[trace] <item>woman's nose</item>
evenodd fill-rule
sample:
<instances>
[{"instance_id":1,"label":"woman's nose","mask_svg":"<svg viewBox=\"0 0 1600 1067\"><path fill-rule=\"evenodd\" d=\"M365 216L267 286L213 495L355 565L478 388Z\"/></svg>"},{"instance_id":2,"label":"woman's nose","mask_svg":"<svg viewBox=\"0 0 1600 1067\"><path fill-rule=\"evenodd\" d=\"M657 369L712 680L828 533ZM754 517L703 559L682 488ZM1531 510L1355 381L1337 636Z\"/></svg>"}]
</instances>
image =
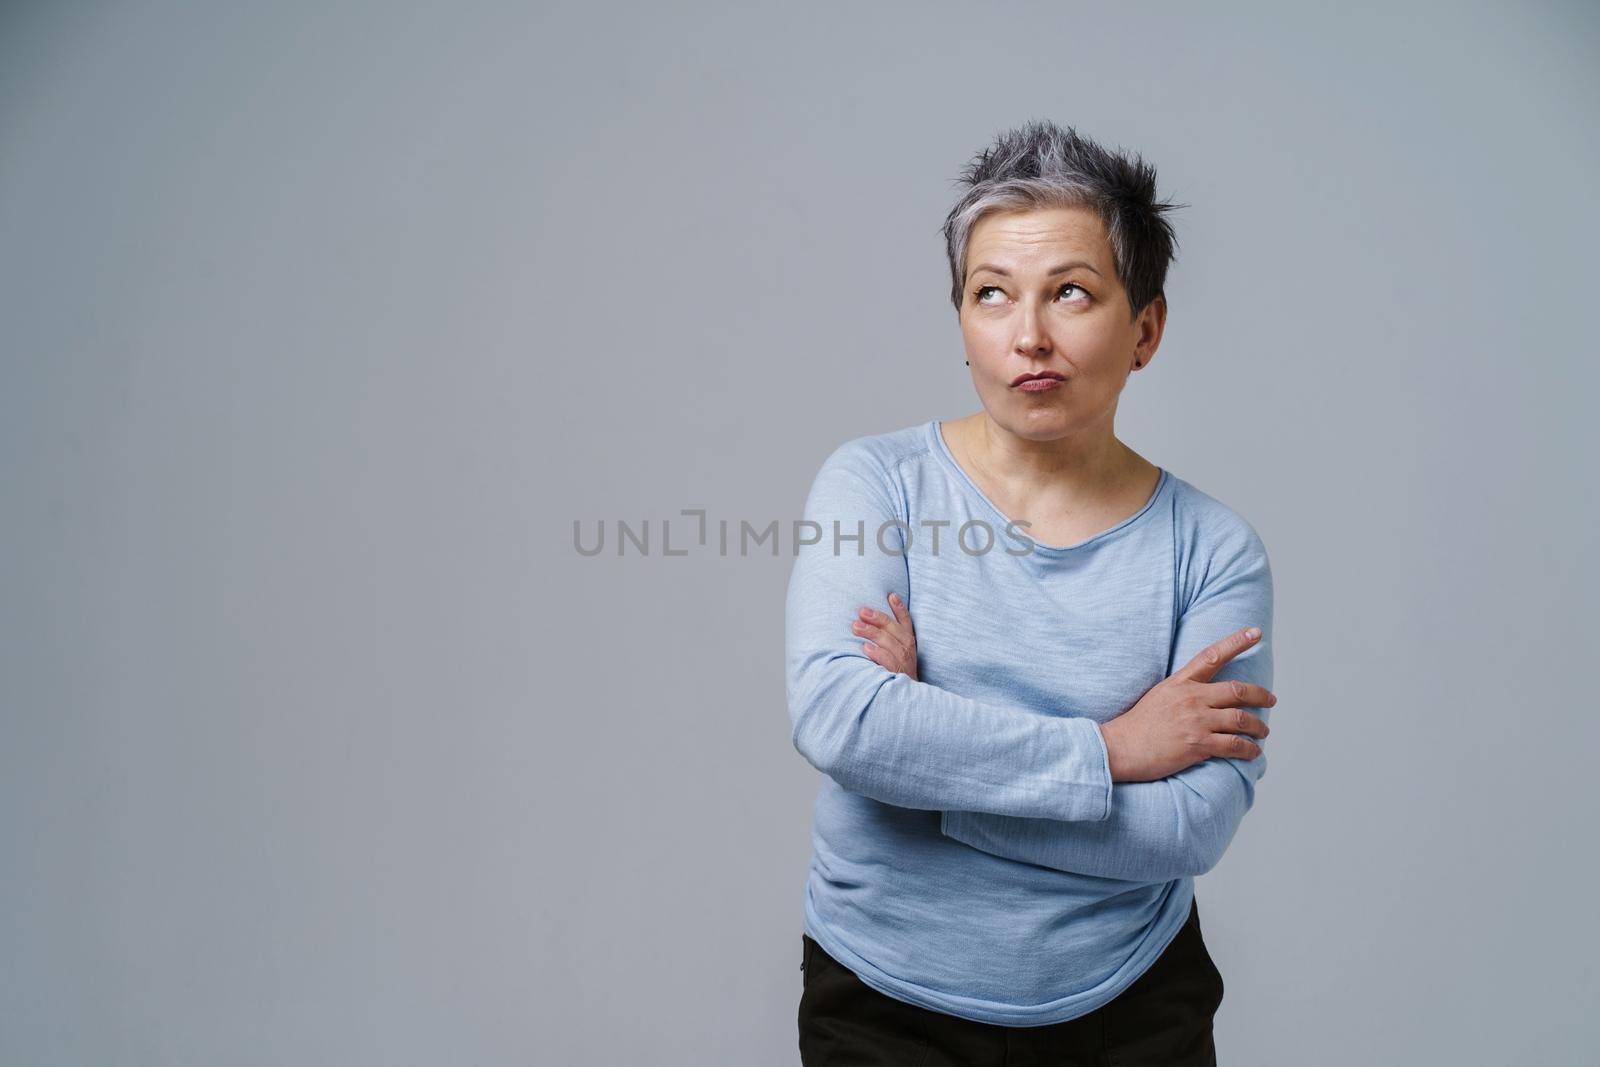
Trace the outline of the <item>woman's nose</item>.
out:
<instances>
[{"instance_id":1,"label":"woman's nose","mask_svg":"<svg viewBox=\"0 0 1600 1067\"><path fill-rule=\"evenodd\" d=\"M1048 351L1048 344L1042 324L1042 316L1038 309L1027 301L1018 307L1017 316L1015 344L1017 353L1029 355L1042 350Z\"/></svg>"}]
</instances>

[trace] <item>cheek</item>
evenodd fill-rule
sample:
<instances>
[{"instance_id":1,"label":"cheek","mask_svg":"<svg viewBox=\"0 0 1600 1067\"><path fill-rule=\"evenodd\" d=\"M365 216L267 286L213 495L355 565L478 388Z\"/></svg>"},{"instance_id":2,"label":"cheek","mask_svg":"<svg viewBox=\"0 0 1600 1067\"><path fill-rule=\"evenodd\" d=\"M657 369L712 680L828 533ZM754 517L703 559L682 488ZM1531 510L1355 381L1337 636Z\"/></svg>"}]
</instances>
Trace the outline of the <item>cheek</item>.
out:
<instances>
[{"instance_id":1,"label":"cheek","mask_svg":"<svg viewBox=\"0 0 1600 1067\"><path fill-rule=\"evenodd\" d=\"M1133 343L1116 334L1101 330L1087 331L1062 337L1059 349L1069 363L1076 367L1081 374L1096 378L1105 377L1116 378L1122 373L1123 365L1131 360Z\"/></svg>"},{"instance_id":2,"label":"cheek","mask_svg":"<svg viewBox=\"0 0 1600 1067\"><path fill-rule=\"evenodd\" d=\"M969 320L963 323L962 332L965 347L975 364L979 358L997 354L1003 356L1007 349L1007 334L995 324L976 320Z\"/></svg>"}]
</instances>

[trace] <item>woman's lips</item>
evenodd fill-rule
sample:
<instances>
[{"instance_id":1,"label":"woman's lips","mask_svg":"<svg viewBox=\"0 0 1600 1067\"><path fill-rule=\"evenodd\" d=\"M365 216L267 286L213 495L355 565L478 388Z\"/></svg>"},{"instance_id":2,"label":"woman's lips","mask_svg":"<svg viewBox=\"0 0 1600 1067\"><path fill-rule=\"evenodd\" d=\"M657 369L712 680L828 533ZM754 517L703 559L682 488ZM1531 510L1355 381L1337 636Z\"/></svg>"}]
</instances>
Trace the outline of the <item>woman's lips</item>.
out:
<instances>
[{"instance_id":1,"label":"woman's lips","mask_svg":"<svg viewBox=\"0 0 1600 1067\"><path fill-rule=\"evenodd\" d=\"M1046 377L1026 380L1018 384L1015 388L1032 393L1046 392L1064 384L1061 379Z\"/></svg>"}]
</instances>

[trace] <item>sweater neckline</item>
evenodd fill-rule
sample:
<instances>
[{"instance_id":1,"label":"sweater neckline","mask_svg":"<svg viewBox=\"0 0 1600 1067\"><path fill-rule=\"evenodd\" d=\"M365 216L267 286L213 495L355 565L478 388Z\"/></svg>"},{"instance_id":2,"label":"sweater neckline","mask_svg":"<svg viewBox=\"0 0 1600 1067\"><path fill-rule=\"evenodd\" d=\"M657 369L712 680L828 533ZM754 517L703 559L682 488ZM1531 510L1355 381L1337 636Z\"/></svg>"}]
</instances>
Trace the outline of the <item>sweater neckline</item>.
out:
<instances>
[{"instance_id":1,"label":"sweater neckline","mask_svg":"<svg viewBox=\"0 0 1600 1067\"><path fill-rule=\"evenodd\" d=\"M1147 501L1136 512L1109 528L1073 544L1062 546L1049 545L1028 534L1025 527L1018 527L1019 531L1033 542L1033 551L1051 554L1062 554L1077 551L1124 532L1149 515L1171 481L1170 473L1165 467L1157 465L1160 472L1157 484ZM956 460L942 434L941 421L935 417L925 425L932 449L953 475L980 504L1004 523L1010 523L1014 521L1000 510L976 484Z\"/></svg>"}]
</instances>

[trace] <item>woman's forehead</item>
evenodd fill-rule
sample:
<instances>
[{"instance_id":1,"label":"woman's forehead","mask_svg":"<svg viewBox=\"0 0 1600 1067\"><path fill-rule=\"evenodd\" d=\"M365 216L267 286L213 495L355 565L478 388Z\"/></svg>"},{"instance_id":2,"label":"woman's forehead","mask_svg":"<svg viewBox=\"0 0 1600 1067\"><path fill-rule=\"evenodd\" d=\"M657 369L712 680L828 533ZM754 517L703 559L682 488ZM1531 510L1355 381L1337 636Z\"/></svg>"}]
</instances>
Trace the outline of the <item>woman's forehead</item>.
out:
<instances>
[{"instance_id":1,"label":"woman's forehead","mask_svg":"<svg viewBox=\"0 0 1600 1067\"><path fill-rule=\"evenodd\" d=\"M967 251L974 272L986 265L1003 273L1016 269L1046 269L1047 263L1085 262L1102 271L1111 265L1111 251L1104 226L1097 214L1087 208L1051 208L1016 212L998 213L981 219L974 229Z\"/></svg>"}]
</instances>

